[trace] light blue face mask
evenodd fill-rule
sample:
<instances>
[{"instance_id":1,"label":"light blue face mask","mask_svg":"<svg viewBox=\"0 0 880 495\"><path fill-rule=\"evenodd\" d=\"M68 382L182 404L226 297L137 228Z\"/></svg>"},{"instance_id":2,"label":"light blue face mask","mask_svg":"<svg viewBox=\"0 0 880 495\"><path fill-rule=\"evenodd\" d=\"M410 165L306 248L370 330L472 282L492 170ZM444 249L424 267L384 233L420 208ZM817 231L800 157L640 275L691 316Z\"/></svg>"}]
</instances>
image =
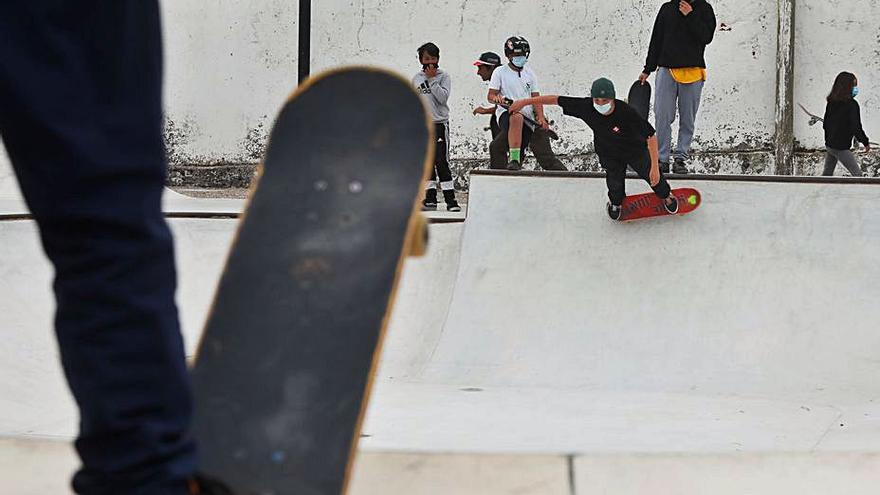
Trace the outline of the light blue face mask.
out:
<instances>
[{"instance_id":1,"label":"light blue face mask","mask_svg":"<svg viewBox=\"0 0 880 495\"><path fill-rule=\"evenodd\" d=\"M519 68L523 68L529 58L525 56L520 55L522 56L514 56L511 60L511 61L515 66Z\"/></svg>"},{"instance_id":2,"label":"light blue face mask","mask_svg":"<svg viewBox=\"0 0 880 495\"><path fill-rule=\"evenodd\" d=\"M604 115L607 115L612 109L612 103L610 102L604 105L601 105L594 103L594 108L600 113Z\"/></svg>"},{"instance_id":3,"label":"light blue face mask","mask_svg":"<svg viewBox=\"0 0 880 495\"><path fill-rule=\"evenodd\" d=\"M852 91L852 95L854 98L858 96L859 94L859 87L855 86Z\"/></svg>"}]
</instances>

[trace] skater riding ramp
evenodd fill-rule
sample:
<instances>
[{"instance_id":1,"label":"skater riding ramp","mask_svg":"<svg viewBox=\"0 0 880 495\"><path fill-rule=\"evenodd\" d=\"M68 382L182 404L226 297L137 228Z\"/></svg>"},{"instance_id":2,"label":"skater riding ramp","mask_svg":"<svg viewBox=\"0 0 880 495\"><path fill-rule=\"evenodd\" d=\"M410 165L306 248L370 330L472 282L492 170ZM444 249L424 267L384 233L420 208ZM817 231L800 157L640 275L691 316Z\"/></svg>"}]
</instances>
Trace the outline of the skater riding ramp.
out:
<instances>
[{"instance_id":1,"label":"skater riding ramp","mask_svg":"<svg viewBox=\"0 0 880 495\"><path fill-rule=\"evenodd\" d=\"M605 213L605 179L580 175L524 175L479 173L472 175L469 214L463 231L459 268L449 312L441 332L436 332L426 361L380 378L365 444L375 448L496 451L593 452L684 452L880 450L880 207L880 183L800 183L789 181L672 180L673 185L701 190L703 205L693 213L624 223L611 221ZM643 181L627 180L629 194L648 191Z\"/></svg>"}]
</instances>

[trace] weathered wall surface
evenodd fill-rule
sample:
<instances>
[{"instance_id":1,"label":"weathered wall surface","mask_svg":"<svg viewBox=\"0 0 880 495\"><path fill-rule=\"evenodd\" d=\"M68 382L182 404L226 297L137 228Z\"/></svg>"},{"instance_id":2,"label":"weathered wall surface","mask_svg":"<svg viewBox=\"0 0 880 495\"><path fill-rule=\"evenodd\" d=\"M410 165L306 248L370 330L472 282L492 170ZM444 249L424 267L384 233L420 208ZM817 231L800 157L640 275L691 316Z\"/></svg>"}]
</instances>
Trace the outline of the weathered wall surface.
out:
<instances>
[{"instance_id":1,"label":"weathered wall surface","mask_svg":"<svg viewBox=\"0 0 880 495\"><path fill-rule=\"evenodd\" d=\"M653 21L662 0L632 0L613 2L594 0L538 2L523 0L496 2L469 0L313 0L312 59L313 71L341 64L363 63L388 66L410 76L419 68L414 49L424 41L435 41L442 49L441 66L453 76L451 156L460 173L485 163L488 142L487 117L471 115L473 107L485 101L486 87L477 77L471 63L482 50L500 51L504 38L515 33L529 38L534 49L530 65L537 71L544 93L586 94L592 79L604 75L614 80L623 95L643 65ZM241 186L250 179L253 164L259 161L276 110L296 84L298 3L283 1L182 0L162 2L165 28L167 136L174 183ZM696 171L736 173L774 173L773 147L776 81L777 1L712 0L718 20L730 29L718 31L707 51L709 75L698 120L698 131L694 145ZM798 0L795 18L795 99L816 113L823 113L823 99L838 71L851 69L860 77L862 113L868 135L880 135L880 91L874 91L880 60L880 3L873 0ZM551 110L563 140L553 145L570 168L597 169L590 132L585 125ZM802 152L822 147L822 132L818 126L809 127L800 109L795 107L796 173L816 174L823 155ZM866 172L876 176L878 156L864 157Z\"/></svg>"},{"instance_id":2,"label":"weathered wall surface","mask_svg":"<svg viewBox=\"0 0 880 495\"><path fill-rule=\"evenodd\" d=\"M166 61L165 83L166 131L170 159L173 163L190 164L224 164L259 161L276 110L296 85L297 35L298 3L284 0L262 0L258 2L223 0L166 0L162 2Z\"/></svg>"},{"instance_id":3,"label":"weathered wall surface","mask_svg":"<svg viewBox=\"0 0 880 495\"><path fill-rule=\"evenodd\" d=\"M487 116L474 117L470 111L485 100L487 90L470 63L483 51L492 50L501 53L504 39L516 33L529 39L533 49L529 64L538 74L542 93L587 95L591 81L600 76L611 77L623 97L643 67L653 22L661 0L554 2L543 3L526 0L487 2L438 0L403 3L391 0L334 0L317 2L315 18L333 22L318 22L314 32L314 65L325 67L354 60L390 66L410 75L419 69L414 49L425 41L433 41L441 47L441 64L453 77L452 119L451 123L452 155L460 160L485 157L488 141ZM719 32L707 52L709 78L699 119L701 128L695 146L695 151L770 150L773 134L776 28L775 2L737 2L733 0L714 1L718 21L731 27L731 31ZM559 153L578 155L592 151L592 134L582 122L563 117L557 108L547 113L558 122L563 141L555 146ZM569 163L582 168L593 168L592 160L579 159Z\"/></svg>"}]
</instances>

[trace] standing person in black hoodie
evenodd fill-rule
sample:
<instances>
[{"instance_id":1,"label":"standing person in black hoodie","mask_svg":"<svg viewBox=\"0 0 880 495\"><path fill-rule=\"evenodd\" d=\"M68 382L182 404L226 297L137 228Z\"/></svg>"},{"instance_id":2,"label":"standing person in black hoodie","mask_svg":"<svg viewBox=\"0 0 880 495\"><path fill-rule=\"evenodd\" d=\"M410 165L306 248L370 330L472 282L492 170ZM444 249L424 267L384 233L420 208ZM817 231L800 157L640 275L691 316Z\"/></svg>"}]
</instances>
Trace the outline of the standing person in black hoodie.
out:
<instances>
[{"instance_id":1,"label":"standing person in black hoodie","mask_svg":"<svg viewBox=\"0 0 880 495\"><path fill-rule=\"evenodd\" d=\"M859 94L858 81L854 74L847 72L841 72L836 78L831 91L827 98L827 103L824 118L824 123L826 150L826 159L822 176L832 176L839 160L855 178L863 175L857 160L850 149L854 138L865 145L866 150L870 150L870 142L862 127L860 115L860 107L854 98Z\"/></svg>"},{"instance_id":2,"label":"standing person in black hoodie","mask_svg":"<svg viewBox=\"0 0 880 495\"><path fill-rule=\"evenodd\" d=\"M672 143L671 124L675 121L677 105L679 120L679 134L674 155L673 173L689 173L686 164L689 157L690 147L695 131L695 121L706 76L705 47L712 42L717 23L712 6L705 0L671 0L661 6L654 25L645 66L638 79L644 83L653 71L657 71L655 83L655 122L659 145L659 158L661 171L668 172Z\"/></svg>"}]
</instances>

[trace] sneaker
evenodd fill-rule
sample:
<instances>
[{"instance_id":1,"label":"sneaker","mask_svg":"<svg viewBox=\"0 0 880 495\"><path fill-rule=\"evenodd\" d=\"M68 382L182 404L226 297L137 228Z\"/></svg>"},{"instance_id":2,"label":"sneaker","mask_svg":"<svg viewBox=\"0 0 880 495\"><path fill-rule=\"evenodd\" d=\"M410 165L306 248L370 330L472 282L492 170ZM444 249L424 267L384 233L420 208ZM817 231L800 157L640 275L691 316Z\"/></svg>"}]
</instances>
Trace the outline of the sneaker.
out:
<instances>
[{"instance_id":1,"label":"sneaker","mask_svg":"<svg viewBox=\"0 0 880 495\"><path fill-rule=\"evenodd\" d=\"M659 161L659 168L660 172L664 174L668 174L670 171L670 167L668 162Z\"/></svg>"},{"instance_id":2,"label":"sneaker","mask_svg":"<svg viewBox=\"0 0 880 495\"><path fill-rule=\"evenodd\" d=\"M670 195L671 202L664 201L664 206L666 210L669 214L676 214L678 211L678 201L674 196Z\"/></svg>"},{"instance_id":3,"label":"sneaker","mask_svg":"<svg viewBox=\"0 0 880 495\"><path fill-rule=\"evenodd\" d=\"M438 205L437 196L437 189L426 189L425 198L422 203L422 211L432 211L436 210Z\"/></svg>"},{"instance_id":4,"label":"sneaker","mask_svg":"<svg viewBox=\"0 0 880 495\"><path fill-rule=\"evenodd\" d=\"M682 160L675 160L673 167L673 173L678 174L688 174L689 172L684 161Z\"/></svg>"},{"instance_id":5,"label":"sneaker","mask_svg":"<svg viewBox=\"0 0 880 495\"><path fill-rule=\"evenodd\" d=\"M188 490L190 495L234 495L232 491L227 486L220 482L200 475L197 475L188 481Z\"/></svg>"},{"instance_id":6,"label":"sneaker","mask_svg":"<svg viewBox=\"0 0 880 495\"><path fill-rule=\"evenodd\" d=\"M519 161L513 160L509 162L507 166L507 170L512 171L517 171L522 170L522 167Z\"/></svg>"},{"instance_id":7,"label":"sneaker","mask_svg":"<svg viewBox=\"0 0 880 495\"><path fill-rule=\"evenodd\" d=\"M446 206L447 211L453 212L457 212L462 211L457 201L454 189L450 190L444 190L443 193L444 199Z\"/></svg>"},{"instance_id":8,"label":"sneaker","mask_svg":"<svg viewBox=\"0 0 880 495\"><path fill-rule=\"evenodd\" d=\"M613 205L609 202L607 205L607 210L609 217L613 220L620 220L622 212L622 208L618 205Z\"/></svg>"}]
</instances>

